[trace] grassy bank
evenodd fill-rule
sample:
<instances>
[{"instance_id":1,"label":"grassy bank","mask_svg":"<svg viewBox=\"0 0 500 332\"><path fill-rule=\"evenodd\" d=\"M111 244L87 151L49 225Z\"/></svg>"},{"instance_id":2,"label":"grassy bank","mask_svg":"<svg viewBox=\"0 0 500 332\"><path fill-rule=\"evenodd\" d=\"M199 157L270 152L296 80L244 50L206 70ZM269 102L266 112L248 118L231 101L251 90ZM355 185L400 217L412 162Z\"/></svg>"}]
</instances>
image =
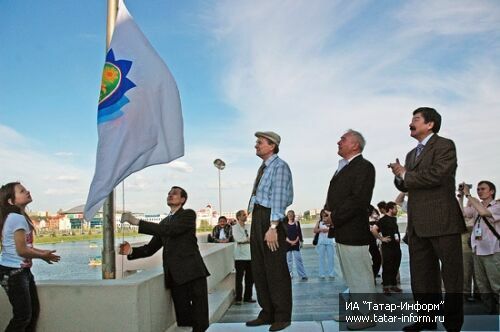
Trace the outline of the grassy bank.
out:
<instances>
[{"instance_id":1,"label":"grassy bank","mask_svg":"<svg viewBox=\"0 0 500 332\"><path fill-rule=\"evenodd\" d=\"M60 234L54 233L46 234L37 234L35 238L35 244L51 244L65 242L97 241L95 242L102 241L103 234L95 232L93 233L89 233L79 234L81 233L73 234ZM115 232L115 238L120 239L124 236L125 237L137 237L142 236L145 234L140 234L136 231L125 231L124 233L120 232ZM197 234L202 233L208 233L209 230L197 229Z\"/></svg>"},{"instance_id":2,"label":"grassy bank","mask_svg":"<svg viewBox=\"0 0 500 332\"><path fill-rule=\"evenodd\" d=\"M34 241L38 244L50 244L64 242L94 241L102 240L102 233L87 233L81 234L37 234ZM121 238L123 234L126 237L142 236L136 231L128 231L123 233L119 232L115 232L115 238Z\"/></svg>"}]
</instances>

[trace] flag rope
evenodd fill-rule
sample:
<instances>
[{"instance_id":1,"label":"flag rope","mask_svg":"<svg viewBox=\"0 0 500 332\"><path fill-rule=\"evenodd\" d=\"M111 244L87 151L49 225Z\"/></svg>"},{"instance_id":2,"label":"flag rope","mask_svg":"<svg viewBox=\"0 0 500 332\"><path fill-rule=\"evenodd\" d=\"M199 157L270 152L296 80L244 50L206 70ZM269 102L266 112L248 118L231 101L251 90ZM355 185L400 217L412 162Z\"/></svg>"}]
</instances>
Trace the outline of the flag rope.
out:
<instances>
[{"instance_id":1,"label":"flag rope","mask_svg":"<svg viewBox=\"0 0 500 332\"><path fill-rule=\"evenodd\" d=\"M125 180L123 180L122 183L122 216L125 211L125 185L124 187ZM121 276L123 280L124 277L124 255L121 255L122 265L121 272ZM121 243L123 243L125 242L124 237L124 226L123 221L120 220L121 224L122 239Z\"/></svg>"}]
</instances>

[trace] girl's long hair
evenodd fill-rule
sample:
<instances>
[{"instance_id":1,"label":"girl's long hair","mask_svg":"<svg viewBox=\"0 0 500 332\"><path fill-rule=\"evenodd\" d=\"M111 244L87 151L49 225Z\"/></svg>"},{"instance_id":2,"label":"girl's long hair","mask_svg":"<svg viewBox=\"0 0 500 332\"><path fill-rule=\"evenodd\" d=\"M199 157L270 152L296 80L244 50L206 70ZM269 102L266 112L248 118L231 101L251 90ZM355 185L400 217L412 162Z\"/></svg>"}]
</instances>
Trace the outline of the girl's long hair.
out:
<instances>
[{"instance_id":1,"label":"girl's long hair","mask_svg":"<svg viewBox=\"0 0 500 332\"><path fill-rule=\"evenodd\" d=\"M322 209L320 212L318 223L319 222L323 220L323 214L325 211L325 209Z\"/></svg>"},{"instance_id":2,"label":"girl's long hair","mask_svg":"<svg viewBox=\"0 0 500 332\"><path fill-rule=\"evenodd\" d=\"M0 244L2 237L3 231L3 227L8 215L11 213L15 213L23 215L26 219L31 228L34 229L33 223L29 217L27 216L25 212L21 210L18 206L9 203L9 198L13 203L15 200L15 189L16 185L20 185L20 182L11 182L4 185L0 188Z\"/></svg>"}]
</instances>

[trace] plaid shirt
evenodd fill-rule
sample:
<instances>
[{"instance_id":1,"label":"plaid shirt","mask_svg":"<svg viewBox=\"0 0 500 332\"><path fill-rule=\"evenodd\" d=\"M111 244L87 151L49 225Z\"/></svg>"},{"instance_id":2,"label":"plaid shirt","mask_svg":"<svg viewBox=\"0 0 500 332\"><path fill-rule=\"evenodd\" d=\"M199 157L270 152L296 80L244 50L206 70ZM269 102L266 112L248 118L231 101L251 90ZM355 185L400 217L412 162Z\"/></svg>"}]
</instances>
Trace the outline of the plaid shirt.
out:
<instances>
[{"instance_id":1,"label":"plaid shirt","mask_svg":"<svg viewBox=\"0 0 500 332\"><path fill-rule=\"evenodd\" d=\"M251 212L255 203L271 209L271 221L281 221L285 216L285 211L288 206L292 204L293 200L293 189L292 176L289 165L275 154L265 161L266 167L258 186L256 193L256 195L251 197L248 211Z\"/></svg>"}]
</instances>

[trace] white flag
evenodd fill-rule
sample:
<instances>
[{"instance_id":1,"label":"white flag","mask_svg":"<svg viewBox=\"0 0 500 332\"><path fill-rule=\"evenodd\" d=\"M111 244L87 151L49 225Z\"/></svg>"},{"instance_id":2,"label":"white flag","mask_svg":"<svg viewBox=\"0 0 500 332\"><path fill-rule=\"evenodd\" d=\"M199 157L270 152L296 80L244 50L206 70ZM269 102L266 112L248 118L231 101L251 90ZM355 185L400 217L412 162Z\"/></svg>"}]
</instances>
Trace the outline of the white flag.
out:
<instances>
[{"instance_id":1,"label":"white flag","mask_svg":"<svg viewBox=\"0 0 500 332\"><path fill-rule=\"evenodd\" d=\"M84 213L85 220L91 220L100 208L107 197L119 183L131 174L151 165L167 163L184 155L183 122L179 93L174 79L169 70L135 23L122 0L120 0L115 27L103 71L98 110L98 130L99 140L97 150L95 175L91 184Z\"/></svg>"}]
</instances>

